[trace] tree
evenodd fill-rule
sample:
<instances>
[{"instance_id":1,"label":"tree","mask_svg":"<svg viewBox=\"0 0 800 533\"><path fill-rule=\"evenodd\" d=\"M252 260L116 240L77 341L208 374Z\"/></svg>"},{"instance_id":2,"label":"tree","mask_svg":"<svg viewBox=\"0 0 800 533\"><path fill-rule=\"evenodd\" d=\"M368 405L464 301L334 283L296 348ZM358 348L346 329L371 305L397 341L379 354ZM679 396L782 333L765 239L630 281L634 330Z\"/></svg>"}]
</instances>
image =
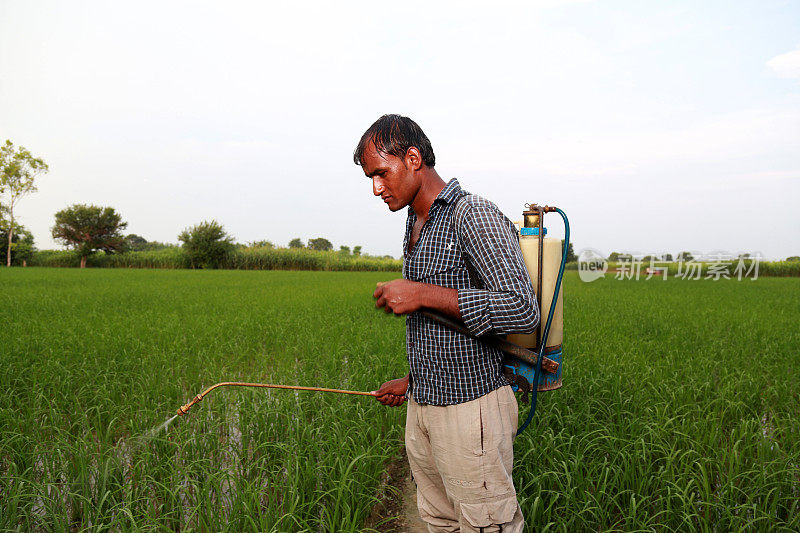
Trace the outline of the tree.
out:
<instances>
[{"instance_id":1,"label":"tree","mask_svg":"<svg viewBox=\"0 0 800 533\"><path fill-rule=\"evenodd\" d=\"M12 252L12 265L15 262L20 265L25 266L29 260L31 260L36 250L33 235L24 226L20 226L17 236L18 240L15 244L15 248Z\"/></svg>"},{"instance_id":2,"label":"tree","mask_svg":"<svg viewBox=\"0 0 800 533\"><path fill-rule=\"evenodd\" d=\"M11 266L11 255L13 234L16 228L14 217L14 209L21 198L36 191L35 178L49 171L49 167L42 159L34 157L28 150L21 146L16 148L10 140L6 140L5 144L0 149L0 190L5 204L4 209L10 216L3 226L7 231L7 266Z\"/></svg>"},{"instance_id":3,"label":"tree","mask_svg":"<svg viewBox=\"0 0 800 533\"><path fill-rule=\"evenodd\" d=\"M686 262L691 261L695 258L693 256L690 252L686 251L681 251L677 256L677 261L682 261Z\"/></svg>"},{"instance_id":4,"label":"tree","mask_svg":"<svg viewBox=\"0 0 800 533\"><path fill-rule=\"evenodd\" d=\"M147 240L140 236L135 234L130 234L125 237L126 245L126 249L134 251L140 251L145 249L148 242Z\"/></svg>"},{"instance_id":5,"label":"tree","mask_svg":"<svg viewBox=\"0 0 800 533\"><path fill-rule=\"evenodd\" d=\"M800 261L800 256L791 256L787 258L786 261Z\"/></svg>"},{"instance_id":6,"label":"tree","mask_svg":"<svg viewBox=\"0 0 800 533\"><path fill-rule=\"evenodd\" d=\"M288 244L289 248L293 248L295 249L300 248L304 248L305 246L303 242L300 238L294 238Z\"/></svg>"},{"instance_id":7,"label":"tree","mask_svg":"<svg viewBox=\"0 0 800 533\"><path fill-rule=\"evenodd\" d=\"M343 244L340 248L339 252L340 254L345 256L349 256L351 251L349 246L345 246Z\"/></svg>"},{"instance_id":8,"label":"tree","mask_svg":"<svg viewBox=\"0 0 800 533\"><path fill-rule=\"evenodd\" d=\"M35 251L34 240L33 235L23 226L17 225L16 230L13 235L11 262L12 265L23 265L32 258ZM0 231L0 242L5 243L8 239L7 229L2 228Z\"/></svg>"},{"instance_id":9,"label":"tree","mask_svg":"<svg viewBox=\"0 0 800 533\"><path fill-rule=\"evenodd\" d=\"M175 248L180 246L175 244L169 243L165 243L157 241L148 241L144 243L137 246L136 251L148 251L159 250L167 248Z\"/></svg>"},{"instance_id":10,"label":"tree","mask_svg":"<svg viewBox=\"0 0 800 533\"><path fill-rule=\"evenodd\" d=\"M673 261L673 257L672 254L666 253L667 254L663 254L662 259L664 261L671 262Z\"/></svg>"},{"instance_id":11,"label":"tree","mask_svg":"<svg viewBox=\"0 0 800 533\"><path fill-rule=\"evenodd\" d=\"M611 262L618 262L621 254L617 252L612 252L608 257L608 261Z\"/></svg>"},{"instance_id":12,"label":"tree","mask_svg":"<svg viewBox=\"0 0 800 533\"><path fill-rule=\"evenodd\" d=\"M148 241L144 238L135 234L130 234L125 237L126 250L133 251L148 251L159 250L167 248L174 248L179 245L168 243L164 243L157 241Z\"/></svg>"},{"instance_id":13,"label":"tree","mask_svg":"<svg viewBox=\"0 0 800 533\"><path fill-rule=\"evenodd\" d=\"M567 263L574 262L578 259L574 252L574 247L572 242L570 242L567 253ZM564 241L562 238L561 242L562 248L562 252L563 254L563 249Z\"/></svg>"},{"instance_id":14,"label":"tree","mask_svg":"<svg viewBox=\"0 0 800 533\"><path fill-rule=\"evenodd\" d=\"M275 245L271 242L267 240L261 240L259 241L254 241L250 242L247 246L250 248L260 248L273 249Z\"/></svg>"},{"instance_id":15,"label":"tree","mask_svg":"<svg viewBox=\"0 0 800 533\"><path fill-rule=\"evenodd\" d=\"M332 243L325 238L319 237L320 238L310 239L308 243L308 248L312 250L323 251L329 251L333 249Z\"/></svg>"},{"instance_id":16,"label":"tree","mask_svg":"<svg viewBox=\"0 0 800 533\"><path fill-rule=\"evenodd\" d=\"M354 246L353 251L353 255L356 256L360 256L362 252L362 246L360 245L356 246Z\"/></svg>"},{"instance_id":17,"label":"tree","mask_svg":"<svg viewBox=\"0 0 800 533\"><path fill-rule=\"evenodd\" d=\"M60 211L55 214L55 224L51 230L53 238L65 245L70 246L77 250L81 258L80 267L85 269L87 257L99 250L109 253L121 252L126 250L126 241L121 232L127 226L127 222L123 222L120 215L111 207L101 207L93 205L75 204Z\"/></svg>"},{"instance_id":18,"label":"tree","mask_svg":"<svg viewBox=\"0 0 800 533\"><path fill-rule=\"evenodd\" d=\"M190 228L185 229L178 237L187 253L191 262L192 268L218 268L234 247L233 238L227 235L223 226L214 220L202 222Z\"/></svg>"}]
</instances>

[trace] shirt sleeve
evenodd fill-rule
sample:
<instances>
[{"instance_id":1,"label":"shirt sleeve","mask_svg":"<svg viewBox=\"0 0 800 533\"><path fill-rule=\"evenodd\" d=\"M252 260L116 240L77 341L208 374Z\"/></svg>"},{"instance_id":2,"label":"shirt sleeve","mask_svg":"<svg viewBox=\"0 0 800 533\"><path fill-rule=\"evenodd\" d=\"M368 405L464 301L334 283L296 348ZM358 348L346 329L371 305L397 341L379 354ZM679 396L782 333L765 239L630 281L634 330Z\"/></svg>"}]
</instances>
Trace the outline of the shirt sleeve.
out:
<instances>
[{"instance_id":1,"label":"shirt sleeve","mask_svg":"<svg viewBox=\"0 0 800 533\"><path fill-rule=\"evenodd\" d=\"M513 225L494 204L482 198L470 195L461 200L455 211L456 227L463 250L483 284L483 288L458 289L458 304L464 323L472 334L479 336L491 331L497 333L533 333L539 321L539 311L528 274L523 261L517 234Z\"/></svg>"}]
</instances>

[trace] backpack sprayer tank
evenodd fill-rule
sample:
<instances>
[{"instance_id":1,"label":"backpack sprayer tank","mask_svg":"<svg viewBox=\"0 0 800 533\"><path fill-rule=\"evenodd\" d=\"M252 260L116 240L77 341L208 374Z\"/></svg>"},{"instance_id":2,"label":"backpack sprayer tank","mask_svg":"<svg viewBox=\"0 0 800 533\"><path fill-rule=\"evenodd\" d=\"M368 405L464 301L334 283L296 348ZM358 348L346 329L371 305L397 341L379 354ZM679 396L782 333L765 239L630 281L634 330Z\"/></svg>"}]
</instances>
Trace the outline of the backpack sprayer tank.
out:
<instances>
[{"instance_id":1,"label":"backpack sprayer tank","mask_svg":"<svg viewBox=\"0 0 800 533\"><path fill-rule=\"evenodd\" d=\"M557 373L540 372L537 380L533 365L512 357L507 357L504 363L507 372L514 375L515 391L519 386L521 377L539 391L550 391L562 387L562 355L563 321L562 291L558 282L564 258L562 243L560 239L546 237L547 231L543 224L543 220L545 212L554 212L556 208L526 203L527 210L523 212L523 220L520 224L520 245L524 261L539 303L540 319L536 332L530 334L515 334L507 336L509 341L539 353L544 343L544 356L559 363ZM554 302L555 306L546 340L541 338L545 333L545 324Z\"/></svg>"}]
</instances>

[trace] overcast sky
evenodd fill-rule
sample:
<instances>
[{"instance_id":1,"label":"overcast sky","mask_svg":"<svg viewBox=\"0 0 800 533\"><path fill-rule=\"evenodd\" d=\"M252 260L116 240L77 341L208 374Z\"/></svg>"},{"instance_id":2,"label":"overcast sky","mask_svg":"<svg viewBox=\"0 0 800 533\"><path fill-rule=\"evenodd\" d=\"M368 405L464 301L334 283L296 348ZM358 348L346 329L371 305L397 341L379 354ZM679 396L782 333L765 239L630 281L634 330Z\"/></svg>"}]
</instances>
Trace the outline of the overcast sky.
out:
<instances>
[{"instance_id":1,"label":"overcast sky","mask_svg":"<svg viewBox=\"0 0 800 533\"><path fill-rule=\"evenodd\" d=\"M494 201L514 221L527 201L558 206L569 214L576 251L589 246L603 252L760 252L773 259L800 253L800 1L665 1L391 2L53 2L0 0L0 137L26 147L50 165L50 173L39 178L39 191L20 202L17 217L33 232L38 248L56 248L50 236L54 212L76 202L113 206L130 223L126 231L153 240L176 242L179 231L208 218L220 221L239 242L266 239L284 247L292 237L325 237L338 245L362 245L367 253L400 256L405 212L389 213L351 157L362 132L383 113L404 113L419 123L433 143L439 175ZM555 235L562 233L556 215L547 224Z\"/></svg>"}]
</instances>

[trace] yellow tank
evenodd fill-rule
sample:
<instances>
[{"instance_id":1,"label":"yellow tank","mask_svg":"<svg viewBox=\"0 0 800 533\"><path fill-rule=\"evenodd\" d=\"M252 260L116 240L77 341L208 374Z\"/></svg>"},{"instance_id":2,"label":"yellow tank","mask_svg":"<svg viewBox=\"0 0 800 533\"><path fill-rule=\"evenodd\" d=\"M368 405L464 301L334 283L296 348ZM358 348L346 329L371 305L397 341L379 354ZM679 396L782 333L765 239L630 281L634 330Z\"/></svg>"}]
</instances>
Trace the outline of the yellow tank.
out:
<instances>
[{"instance_id":1,"label":"yellow tank","mask_svg":"<svg viewBox=\"0 0 800 533\"><path fill-rule=\"evenodd\" d=\"M542 331L551 306L557 276L562 256L562 249L561 240L545 237L544 242L542 292L543 293L539 299L541 303L540 317ZM529 236L521 235L520 242L524 261L531 279L532 285L535 292L537 289L538 265L538 248L539 240L538 236ZM553 348L561 345L563 337L563 314L562 295L560 290L557 300L556 307L545 348ZM508 340L517 344L531 349L536 348L536 333L527 335L509 335Z\"/></svg>"},{"instance_id":2,"label":"yellow tank","mask_svg":"<svg viewBox=\"0 0 800 533\"><path fill-rule=\"evenodd\" d=\"M563 251L561 239L543 237L543 259L542 294L537 296L541 306L539 334L543 334L546 321L550 310ZM534 291L537 291L538 283L539 221L538 216L526 213L524 223L520 225L520 245L523 257ZM560 362L563 336L563 318L562 289L556 300L556 307L547 339L545 341L545 355ZM523 347L538 351L537 332L530 334L513 334L508 336L508 340ZM556 375L542 374L538 384L538 391L553 390L561 387L561 369Z\"/></svg>"}]
</instances>

